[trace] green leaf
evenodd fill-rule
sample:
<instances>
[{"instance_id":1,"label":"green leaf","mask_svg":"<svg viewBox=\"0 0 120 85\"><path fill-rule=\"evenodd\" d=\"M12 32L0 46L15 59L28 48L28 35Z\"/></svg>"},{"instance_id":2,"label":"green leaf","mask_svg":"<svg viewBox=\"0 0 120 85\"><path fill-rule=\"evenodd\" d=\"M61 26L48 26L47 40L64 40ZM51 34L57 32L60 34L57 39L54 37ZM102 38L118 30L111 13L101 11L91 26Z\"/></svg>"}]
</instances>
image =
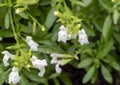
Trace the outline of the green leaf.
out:
<instances>
[{"instance_id":1,"label":"green leaf","mask_svg":"<svg viewBox=\"0 0 120 85\"><path fill-rule=\"evenodd\" d=\"M52 47L50 46L43 45L39 46L39 52L45 53L48 54L54 53L58 52L57 48Z\"/></svg>"},{"instance_id":2,"label":"green leaf","mask_svg":"<svg viewBox=\"0 0 120 85\"><path fill-rule=\"evenodd\" d=\"M46 78L40 77L38 75L38 71L30 69L32 70L30 72L26 71L27 70L22 71L25 75L27 77L31 80L36 82L43 83L43 84L47 81Z\"/></svg>"},{"instance_id":3,"label":"green leaf","mask_svg":"<svg viewBox=\"0 0 120 85\"><path fill-rule=\"evenodd\" d=\"M101 59L106 56L107 56L110 51L112 50L114 42L112 40L107 42L102 46L105 47L101 49L97 54L97 57L98 55L100 59L101 57Z\"/></svg>"},{"instance_id":4,"label":"green leaf","mask_svg":"<svg viewBox=\"0 0 120 85\"><path fill-rule=\"evenodd\" d=\"M62 73L60 76L60 80L65 84L63 85L72 85L72 83L70 79L67 75Z\"/></svg>"},{"instance_id":5,"label":"green leaf","mask_svg":"<svg viewBox=\"0 0 120 85\"><path fill-rule=\"evenodd\" d=\"M82 0L84 5L85 6L91 5L89 4L93 1L91 0Z\"/></svg>"},{"instance_id":6,"label":"green leaf","mask_svg":"<svg viewBox=\"0 0 120 85\"><path fill-rule=\"evenodd\" d=\"M87 83L93 76L95 72L95 66L92 66L87 72L83 78L83 81L82 79L83 84Z\"/></svg>"},{"instance_id":7,"label":"green leaf","mask_svg":"<svg viewBox=\"0 0 120 85\"><path fill-rule=\"evenodd\" d=\"M56 6L57 0L51 0L51 6L54 7Z\"/></svg>"},{"instance_id":8,"label":"green leaf","mask_svg":"<svg viewBox=\"0 0 120 85\"><path fill-rule=\"evenodd\" d=\"M85 6L83 2L78 0L73 0L75 1L71 0L70 1L74 4L76 4L80 6Z\"/></svg>"},{"instance_id":9,"label":"green leaf","mask_svg":"<svg viewBox=\"0 0 120 85\"><path fill-rule=\"evenodd\" d=\"M66 4L65 1L63 1L65 9L65 10L67 13L68 14L72 16L74 14L72 12Z\"/></svg>"},{"instance_id":10,"label":"green leaf","mask_svg":"<svg viewBox=\"0 0 120 85\"><path fill-rule=\"evenodd\" d=\"M38 43L50 46L54 46L57 45L54 41L46 39L42 40L44 39L38 41L40 42Z\"/></svg>"},{"instance_id":11,"label":"green leaf","mask_svg":"<svg viewBox=\"0 0 120 85\"><path fill-rule=\"evenodd\" d=\"M59 76L61 74L55 73L54 73L50 75L49 79L55 78Z\"/></svg>"},{"instance_id":12,"label":"green leaf","mask_svg":"<svg viewBox=\"0 0 120 85\"><path fill-rule=\"evenodd\" d=\"M105 9L109 10L110 8L110 6L108 4L109 1L105 0L99 0L100 3Z\"/></svg>"},{"instance_id":13,"label":"green leaf","mask_svg":"<svg viewBox=\"0 0 120 85\"><path fill-rule=\"evenodd\" d=\"M84 68L90 65L93 61L93 59L92 58L89 58L82 60L78 65L77 67L80 68Z\"/></svg>"},{"instance_id":14,"label":"green leaf","mask_svg":"<svg viewBox=\"0 0 120 85\"><path fill-rule=\"evenodd\" d=\"M25 19L28 19L30 17L24 12L22 12L18 14L20 16Z\"/></svg>"},{"instance_id":15,"label":"green leaf","mask_svg":"<svg viewBox=\"0 0 120 85\"><path fill-rule=\"evenodd\" d=\"M0 85L4 85L3 84L6 80L8 77L9 73L11 70L12 69L8 69L8 70L4 72L1 74L0 75Z\"/></svg>"},{"instance_id":16,"label":"green leaf","mask_svg":"<svg viewBox=\"0 0 120 85\"><path fill-rule=\"evenodd\" d=\"M0 29L0 36L4 38L5 36L5 38L12 37L13 37L13 32L9 30L6 30Z\"/></svg>"},{"instance_id":17,"label":"green leaf","mask_svg":"<svg viewBox=\"0 0 120 85\"><path fill-rule=\"evenodd\" d=\"M113 20L114 24L117 24L119 18L119 14L117 9L115 9L113 13Z\"/></svg>"},{"instance_id":18,"label":"green leaf","mask_svg":"<svg viewBox=\"0 0 120 85\"><path fill-rule=\"evenodd\" d=\"M48 31L50 29L54 22L55 22L56 18L54 15L55 8L54 8L50 10L45 21L45 25Z\"/></svg>"},{"instance_id":19,"label":"green leaf","mask_svg":"<svg viewBox=\"0 0 120 85\"><path fill-rule=\"evenodd\" d=\"M29 85L30 84L27 78L24 74L21 73L20 77L21 76L20 84L23 85Z\"/></svg>"},{"instance_id":20,"label":"green leaf","mask_svg":"<svg viewBox=\"0 0 120 85\"><path fill-rule=\"evenodd\" d=\"M116 59L116 57L109 55L103 59L102 60L106 63L107 63L113 68L118 71L120 71L120 66Z\"/></svg>"},{"instance_id":21,"label":"green leaf","mask_svg":"<svg viewBox=\"0 0 120 85\"><path fill-rule=\"evenodd\" d=\"M10 25L10 21L9 12L7 12L5 16L5 19L4 24L6 29L8 29Z\"/></svg>"},{"instance_id":22,"label":"green leaf","mask_svg":"<svg viewBox=\"0 0 120 85\"><path fill-rule=\"evenodd\" d=\"M112 77L108 69L103 65L101 65L101 71L104 78L108 83L112 83L113 81Z\"/></svg>"},{"instance_id":23,"label":"green leaf","mask_svg":"<svg viewBox=\"0 0 120 85\"><path fill-rule=\"evenodd\" d=\"M107 40L110 36L111 31L112 21L110 15L108 15L105 20L104 23L102 31L102 35L105 40Z\"/></svg>"},{"instance_id":24,"label":"green leaf","mask_svg":"<svg viewBox=\"0 0 120 85\"><path fill-rule=\"evenodd\" d=\"M60 85L60 84L57 78L54 78L53 80L55 85Z\"/></svg>"},{"instance_id":25,"label":"green leaf","mask_svg":"<svg viewBox=\"0 0 120 85\"><path fill-rule=\"evenodd\" d=\"M91 80L91 82L93 85L96 81L98 76L98 70L96 69L94 74Z\"/></svg>"}]
</instances>

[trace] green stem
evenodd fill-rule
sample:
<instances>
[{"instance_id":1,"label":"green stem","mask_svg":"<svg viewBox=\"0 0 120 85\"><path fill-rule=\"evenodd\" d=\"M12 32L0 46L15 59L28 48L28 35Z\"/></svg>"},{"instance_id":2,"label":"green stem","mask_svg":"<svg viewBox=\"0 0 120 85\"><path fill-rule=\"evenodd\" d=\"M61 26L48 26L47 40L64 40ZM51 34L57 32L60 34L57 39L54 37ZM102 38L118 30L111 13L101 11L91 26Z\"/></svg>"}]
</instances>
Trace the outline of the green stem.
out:
<instances>
[{"instance_id":1,"label":"green stem","mask_svg":"<svg viewBox=\"0 0 120 85\"><path fill-rule=\"evenodd\" d=\"M22 52L20 46L19 40L18 39L16 31L15 33L15 28L13 23L13 19L11 11L11 9L7 10L9 11L10 18L10 22L12 27L12 29L14 36L15 40L16 40L19 51Z\"/></svg>"},{"instance_id":2,"label":"green stem","mask_svg":"<svg viewBox=\"0 0 120 85\"><path fill-rule=\"evenodd\" d=\"M41 25L38 21L38 20L33 17L28 11L27 13L33 21L35 21L40 27Z\"/></svg>"}]
</instances>

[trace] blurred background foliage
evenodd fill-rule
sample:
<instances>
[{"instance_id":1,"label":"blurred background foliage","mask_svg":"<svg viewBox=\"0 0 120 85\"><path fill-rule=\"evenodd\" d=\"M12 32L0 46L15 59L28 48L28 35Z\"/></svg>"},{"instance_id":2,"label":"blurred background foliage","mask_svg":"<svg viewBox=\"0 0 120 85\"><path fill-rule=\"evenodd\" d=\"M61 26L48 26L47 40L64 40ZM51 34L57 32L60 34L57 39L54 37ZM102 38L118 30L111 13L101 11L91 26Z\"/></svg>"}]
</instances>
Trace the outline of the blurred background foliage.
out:
<instances>
[{"instance_id":1,"label":"blurred background foliage","mask_svg":"<svg viewBox=\"0 0 120 85\"><path fill-rule=\"evenodd\" d=\"M40 78L36 73L39 71L31 69L31 71L30 72L23 69L20 73L21 77L20 85L80 85L80 83L77 84L73 81L78 79L80 78L83 84L88 84L88 82L92 83L92 84L96 83L97 79L99 79L100 75L102 75L102 77L107 83L108 81L107 85L112 84L113 81L115 81L112 76L113 76L112 72L116 72L114 73L120 76L120 24L119 18L120 20L120 1L118 0L65 0L67 7L71 10L73 14L81 19L82 19L81 25L86 31L88 35L90 44L86 45L82 45L81 47L77 41L77 40L68 41L67 43L57 42L57 36L61 23L57 22L57 17L53 14L55 10L57 10L58 5L59 3L57 2L62 2L62 0L0 0L0 37L4 38L0 41L0 52L1 52L6 49L8 49L6 47L14 45L16 43L13 32L12 31L11 19L10 15L12 14L12 19L14 23L13 23L15 27L15 30L21 43L23 43L23 42L19 37L23 36L24 37L28 35L32 36L35 41L39 43L39 49L38 53L34 53L34 54L39 56L39 58L43 58L47 59L48 63L49 63L44 77ZM54 65L51 65L50 62L51 58L49 57L51 53L72 54L78 53L77 54L79 60L73 60L66 65L62 67L64 71L60 74L55 73L54 69ZM9 74L11 69L3 66L3 62L2 61L3 55L0 54L0 85L3 85L3 82L7 84L8 74ZM73 75L77 72L82 72L81 75L77 75L74 80L70 78L70 75ZM17 14L16 12L17 8L21 10L21 12ZM62 9L64 8L62 4L58 6ZM73 73L72 72L73 69L74 69L78 70ZM69 68L73 68L72 69L69 70ZM120 78L119 81L120 83Z\"/></svg>"}]
</instances>

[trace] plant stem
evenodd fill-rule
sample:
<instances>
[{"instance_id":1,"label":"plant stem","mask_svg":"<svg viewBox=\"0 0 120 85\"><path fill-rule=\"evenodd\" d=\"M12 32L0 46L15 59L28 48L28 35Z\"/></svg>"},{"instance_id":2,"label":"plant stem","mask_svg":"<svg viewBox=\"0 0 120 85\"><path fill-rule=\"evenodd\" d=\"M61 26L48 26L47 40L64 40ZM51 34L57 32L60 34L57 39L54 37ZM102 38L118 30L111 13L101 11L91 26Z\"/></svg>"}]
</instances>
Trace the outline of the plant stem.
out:
<instances>
[{"instance_id":1,"label":"plant stem","mask_svg":"<svg viewBox=\"0 0 120 85\"><path fill-rule=\"evenodd\" d=\"M33 17L28 11L27 13L33 21L35 21L40 27L41 25L38 21L38 20Z\"/></svg>"},{"instance_id":2,"label":"plant stem","mask_svg":"<svg viewBox=\"0 0 120 85\"><path fill-rule=\"evenodd\" d=\"M10 24L11 22L12 29L14 36L15 40L16 40L19 51L22 52L21 50L19 41L17 35L15 31L15 28L13 23L13 19L11 11L11 9L7 10L9 11L10 19Z\"/></svg>"}]
</instances>

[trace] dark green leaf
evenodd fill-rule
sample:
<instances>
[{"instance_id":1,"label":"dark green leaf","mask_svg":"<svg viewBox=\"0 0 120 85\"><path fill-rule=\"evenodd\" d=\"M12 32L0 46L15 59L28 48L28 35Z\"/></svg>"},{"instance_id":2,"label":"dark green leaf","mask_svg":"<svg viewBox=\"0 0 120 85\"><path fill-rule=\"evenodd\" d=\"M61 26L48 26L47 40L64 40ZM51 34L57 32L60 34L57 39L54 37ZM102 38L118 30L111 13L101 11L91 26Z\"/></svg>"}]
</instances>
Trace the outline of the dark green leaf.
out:
<instances>
[{"instance_id":1,"label":"dark green leaf","mask_svg":"<svg viewBox=\"0 0 120 85\"><path fill-rule=\"evenodd\" d=\"M113 80L111 75L108 69L103 65L101 65L101 71L104 78L108 83L112 83Z\"/></svg>"},{"instance_id":2,"label":"dark green leaf","mask_svg":"<svg viewBox=\"0 0 120 85\"><path fill-rule=\"evenodd\" d=\"M88 58L83 60L78 64L78 68L84 68L90 65L93 61L93 59L92 58Z\"/></svg>"},{"instance_id":3,"label":"dark green leaf","mask_svg":"<svg viewBox=\"0 0 120 85\"><path fill-rule=\"evenodd\" d=\"M95 72L95 66L92 66L87 72L83 78L82 82L85 84L86 83L92 78Z\"/></svg>"},{"instance_id":4,"label":"dark green leaf","mask_svg":"<svg viewBox=\"0 0 120 85\"><path fill-rule=\"evenodd\" d=\"M8 77L9 73L11 70L12 69L8 69L8 70L4 72L1 74L0 75L0 85L4 85L3 84L6 80Z\"/></svg>"},{"instance_id":5,"label":"dark green leaf","mask_svg":"<svg viewBox=\"0 0 120 85\"><path fill-rule=\"evenodd\" d=\"M60 80L65 84L63 85L72 85L72 83L70 79L67 75L62 73L60 76Z\"/></svg>"},{"instance_id":6,"label":"dark green leaf","mask_svg":"<svg viewBox=\"0 0 120 85\"><path fill-rule=\"evenodd\" d=\"M104 49L103 47L97 55L98 56L101 58L105 57L105 55L106 57L108 53L112 50L113 46L113 41L112 40L107 42L103 45Z\"/></svg>"},{"instance_id":7,"label":"dark green leaf","mask_svg":"<svg viewBox=\"0 0 120 85\"><path fill-rule=\"evenodd\" d=\"M30 18L29 17L25 12L22 12L17 15L19 15L23 18L26 19Z\"/></svg>"},{"instance_id":8,"label":"dark green leaf","mask_svg":"<svg viewBox=\"0 0 120 85\"><path fill-rule=\"evenodd\" d=\"M57 78L54 78L53 80L55 85L60 85L60 84Z\"/></svg>"},{"instance_id":9,"label":"dark green leaf","mask_svg":"<svg viewBox=\"0 0 120 85\"><path fill-rule=\"evenodd\" d=\"M53 73L55 74L51 74L49 78L50 79L58 77L60 75L57 73Z\"/></svg>"},{"instance_id":10,"label":"dark green leaf","mask_svg":"<svg viewBox=\"0 0 120 85\"><path fill-rule=\"evenodd\" d=\"M5 36L5 38L9 37L13 37L13 32L9 30L4 30L0 29L0 36L4 38Z\"/></svg>"},{"instance_id":11,"label":"dark green leaf","mask_svg":"<svg viewBox=\"0 0 120 85\"><path fill-rule=\"evenodd\" d=\"M39 52L45 53L48 54L54 53L58 52L57 48L52 47L50 46L43 45L39 46Z\"/></svg>"},{"instance_id":12,"label":"dark green leaf","mask_svg":"<svg viewBox=\"0 0 120 85\"><path fill-rule=\"evenodd\" d=\"M102 31L102 35L104 39L105 38L106 41L110 36L111 31L112 21L110 15L108 15L105 20L104 23Z\"/></svg>"},{"instance_id":13,"label":"dark green leaf","mask_svg":"<svg viewBox=\"0 0 120 85\"><path fill-rule=\"evenodd\" d=\"M41 77L38 76L38 71L34 70L32 70L29 72L25 70L23 71L22 71L25 75L27 77L31 80L36 82L43 83L44 84L47 80L45 78Z\"/></svg>"},{"instance_id":14,"label":"dark green leaf","mask_svg":"<svg viewBox=\"0 0 120 85\"><path fill-rule=\"evenodd\" d=\"M96 81L98 76L98 70L96 69L94 74L91 80L91 82L93 85Z\"/></svg>"},{"instance_id":15,"label":"dark green leaf","mask_svg":"<svg viewBox=\"0 0 120 85\"><path fill-rule=\"evenodd\" d=\"M110 8L108 1L109 2L108 0L99 0L100 4L106 9L109 10Z\"/></svg>"},{"instance_id":16,"label":"dark green leaf","mask_svg":"<svg viewBox=\"0 0 120 85\"><path fill-rule=\"evenodd\" d=\"M45 25L47 28L49 30L53 24L55 22L56 18L54 15L54 13L55 9L53 9L55 8L51 9L47 16L45 23Z\"/></svg>"}]
</instances>

